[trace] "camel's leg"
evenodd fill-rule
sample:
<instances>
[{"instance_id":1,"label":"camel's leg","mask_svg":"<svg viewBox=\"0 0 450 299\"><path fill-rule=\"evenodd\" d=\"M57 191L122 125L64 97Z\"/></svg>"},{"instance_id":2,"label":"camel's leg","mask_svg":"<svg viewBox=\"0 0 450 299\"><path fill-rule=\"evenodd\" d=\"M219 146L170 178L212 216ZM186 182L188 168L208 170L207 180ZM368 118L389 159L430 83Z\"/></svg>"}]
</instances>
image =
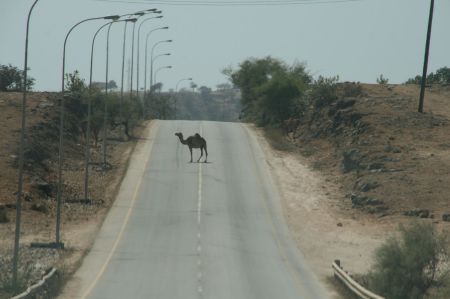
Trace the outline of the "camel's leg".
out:
<instances>
[{"instance_id":1,"label":"camel's leg","mask_svg":"<svg viewBox=\"0 0 450 299\"><path fill-rule=\"evenodd\" d=\"M200 148L201 152L201 154L197 161L197 163L198 163L203 155L203 148Z\"/></svg>"},{"instance_id":2,"label":"camel's leg","mask_svg":"<svg viewBox=\"0 0 450 299\"><path fill-rule=\"evenodd\" d=\"M206 164L208 155L206 143L204 147L206 156L205 157L205 161L204 161Z\"/></svg>"},{"instance_id":3,"label":"camel's leg","mask_svg":"<svg viewBox=\"0 0 450 299\"><path fill-rule=\"evenodd\" d=\"M190 162L190 163L194 162L192 160L192 149L193 148L189 147L191 159Z\"/></svg>"}]
</instances>

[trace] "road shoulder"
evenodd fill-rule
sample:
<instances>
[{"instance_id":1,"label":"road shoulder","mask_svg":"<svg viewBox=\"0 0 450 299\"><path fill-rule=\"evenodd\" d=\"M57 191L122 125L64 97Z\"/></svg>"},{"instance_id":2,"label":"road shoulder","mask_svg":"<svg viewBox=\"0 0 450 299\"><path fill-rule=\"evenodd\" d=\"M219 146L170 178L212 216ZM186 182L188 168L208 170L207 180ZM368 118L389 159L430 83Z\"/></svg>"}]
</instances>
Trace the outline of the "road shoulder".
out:
<instances>
[{"instance_id":1,"label":"road shoulder","mask_svg":"<svg viewBox=\"0 0 450 299\"><path fill-rule=\"evenodd\" d=\"M125 228L129 213L131 211L136 191L139 187L141 179L145 170L146 162L149 156L158 128L158 124L155 120L147 125L143 135L144 137L139 140L132 154L125 174L121 183L114 203L108 213L102 217L99 217L88 226L83 228L82 232L78 231L78 236L77 240L83 244L78 244L78 248L85 246L84 250L90 252L83 258L79 256L81 266L70 279L65 286L61 294L58 298L64 299L73 298L83 298L95 284L110 260L114 249L120 241L121 234ZM86 244L81 240L92 239L91 244Z\"/></svg>"},{"instance_id":2,"label":"road shoulder","mask_svg":"<svg viewBox=\"0 0 450 299\"><path fill-rule=\"evenodd\" d=\"M264 136L264 131L251 125L245 125L249 130L253 131L264 153L266 161L269 166L273 180L277 186L281 197L283 212L291 234L301 252L305 257L314 272L336 298L340 298L329 281L332 275L331 264L336 258L342 260L345 267L353 272L360 273L366 272L370 266L374 249L382 243L385 237L385 231L392 229L392 223L379 223L375 226L372 219L359 219L349 218L345 211L346 207L339 201L341 190L318 171L312 170L309 161L296 153L274 150Z\"/></svg>"}]
</instances>

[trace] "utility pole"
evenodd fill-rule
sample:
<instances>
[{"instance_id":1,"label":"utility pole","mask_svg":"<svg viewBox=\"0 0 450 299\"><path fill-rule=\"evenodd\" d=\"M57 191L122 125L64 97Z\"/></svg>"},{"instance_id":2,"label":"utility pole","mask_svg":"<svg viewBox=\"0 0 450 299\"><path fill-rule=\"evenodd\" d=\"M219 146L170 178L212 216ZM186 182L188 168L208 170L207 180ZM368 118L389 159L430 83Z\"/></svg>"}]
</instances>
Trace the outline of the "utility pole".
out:
<instances>
[{"instance_id":1,"label":"utility pole","mask_svg":"<svg viewBox=\"0 0 450 299\"><path fill-rule=\"evenodd\" d=\"M430 8L428 25L427 34L426 45L425 50L424 63L422 76L419 103L418 112L423 113L423 108L425 89L427 73L428 63L429 51L431 35L432 24L434 7L434 0L431 0Z\"/></svg>"}]
</instances>

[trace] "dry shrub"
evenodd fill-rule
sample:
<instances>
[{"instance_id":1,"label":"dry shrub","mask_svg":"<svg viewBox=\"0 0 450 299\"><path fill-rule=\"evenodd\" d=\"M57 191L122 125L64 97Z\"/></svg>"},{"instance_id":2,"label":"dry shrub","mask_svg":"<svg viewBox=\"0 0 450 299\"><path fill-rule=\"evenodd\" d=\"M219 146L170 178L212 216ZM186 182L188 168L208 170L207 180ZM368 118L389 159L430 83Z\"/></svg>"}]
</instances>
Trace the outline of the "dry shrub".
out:
<instances>
[{"instance_id":1,"label":"dry shrub","mask_svg":"<svg viewBox=\"0 0 450 299\"><path fill-rule=\"evenodd\" d=\"M448 263L448 241L444 233L439 234L431 224L421 224L417 223L407 227L401 226L399 236L388 239L384 245L377 249L376 253L375 264L372 271L369 275L369 282L370 286L375 292L388 298L397 299L420 299L425 297L431 288L442 286L449 272Z\"/></svg>"}]
</instances>

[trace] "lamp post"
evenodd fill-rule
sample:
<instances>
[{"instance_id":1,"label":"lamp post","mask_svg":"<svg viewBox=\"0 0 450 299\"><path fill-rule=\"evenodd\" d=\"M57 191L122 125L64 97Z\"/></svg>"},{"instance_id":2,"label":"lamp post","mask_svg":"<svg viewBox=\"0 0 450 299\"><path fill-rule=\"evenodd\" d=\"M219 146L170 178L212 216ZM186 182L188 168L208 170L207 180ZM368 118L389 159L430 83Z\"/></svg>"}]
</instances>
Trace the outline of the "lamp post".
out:
<instances>
[{"instance_id":1,"label":"lamp post","mask_svg":"<svg viewBox=\"0 0 450 299\"><path fill-rule=\"evenodd\" d=\"M133 77L134 57L134 34L136 30L136 22L134 22L133 25L133 33L131 39L131 70L130 89L130 97L133 97ZM153 8L154 9L151 9L144 11L142 15L137 16L137 20L138 19L147 13L161 13L161 11Z\"/></svg>"},{"instance_id":2,"label":"lamp post","mask_svg":"<svg viewBox=\"0 0 450 299\"><path fill-rule=\"evenodd\" d=\"M156 77L157 73L163 69L170 69L173 67L171 66L161 66L163 67L159 67L155 72L154 78L156 82Z\"/></svg>"},{"instance_id":3,"label":"lamp post","mask_svg":"<svg viewBox=\"0 0 450 299\"><path fill-rule=\"evenodd\" d=\"M152 32L159 30L165 30L170 28L166 26L167 27L162 27L156 28L148 32L146 36L145 51L144 71L144 103L145 101L147 86L147 68L148 62L147 64L148 52L148 41L150 36ZM145 105L144 106L145 108Z\"/></svg>"},{"instance_id":4,"label":"lamp post","mask_svg":"<svg viewBox=\"0 0 450 299\"><path fill-rule=\"evenodd\" d=\"M146 82L147 80L147 55L145 55L145 74L144 78ZM168 53L164 53L164 54L157 55L153 60L154 60L158 57L165 56L169 56L172 54ZM144 104L145 102L145 94L146 96L145 92L147 91L145 91L147 87L147 84L144 84ZM144 107L145 109L145 104ZM150 87L151 89L151 86Z\"/></svg>"},{"instance_id":5,"label":"lamp post","mask_svg":"<svg viewBox=\"0 0 450 299\"><path fill-rule=\"evenodd\" d=\"M154 19L162 18L163 16L159 15L161 16L152 17L145 19L141 22L138 28L138 32L137 49L137 63L136 61L137 66L137 70L136 87L137 93L139 96L139 79L140 73L139 69L140 61L140 33L142 25L148 21ZM145 94L145 90L144 88L144 92ZM161 11L158 12L161 13Z\"/></svg>"},{"instance_id":6,"label":"lamp post","mask_svg":"<svg viewBox=\"0 0 450 299\"><path fill-rule=\"evenodd\" d=\"M22 87L23 94L22 105L22 115L20 140L19 157L19 170L18 187L16 207L15 239L14 245L13 260L13 278L12 276L13 287L16 288L17 286L17 275L20 239L21 213L22 201L23 179L24 152L25 144L26 116L27 92L27 82L28 60L28 42L29 30L31 14L38 1L39 0L35 0L30 9L28 15L27 20L25 42L24 72L24 75Z\"/></svg>"},{"instance_id":7,"label":"lamp post","mask_svg":"<svg viewBox=\"0 0 450 299\"><path fill-rule=\"evenodd\" d=\"M132 23L135 23L137 20L137 18L141 17L146 14L149 13L155 12L159 11L155 8L151 8L151 9L144 10L136 12L137 13L123 15L119 16L122 18L123 17L130 17L134 16L136 17L136 21ZM127 30L127 24L129 23L125 23L125 26L124 31L125 31ZM123 49L124 54L125 52L125 44L124 42ZM123 83L123 69L122 71L122 85ZM133 40L133 53L134 51L134 38ZM134 34L134 25L133 27L133 36ZM123 90L121 90L122 95L123 94ZM133 80L133 77L131 77L131 80ZM124 37L125 36L125 32L124 33ZM133 59L133 56L132 57ZM132 87L132 84L131 85Z\"/></svg>"},{"instance_id":8,"label":"lamp post","mask_svg":"<svg viewBox=\"0 0 450 299\"><path fill-rule=\"evenodd\" d=\"M64 102L65 82L64 78L65 74L65 56L67 41L70 34L74 29L74 28L83 23L88 21L99 20L103 19L106 20L117 20L121 17L117 15L112 15L114 16L109 16L92 18L88 18L81 21L72 26L66 35L64 42L63 50L62 73L62 80L61 97L60 112L59 145L58 173L57 197L56 226L56 233L55 244L52 245L56 248L62 248L65 246L60 241L60 231L61 215L62 193L62 174L63 152L63 143L64 111Z\"/></svg>"},{"instance_id":9,"label":"lamp post","mask_svg":"<svg viewBox=\"0 0 450 299\"><path fill-rule=\"evenodd\" d=\"M84 197L86 204L88 201L89 176L90 149L90 136L91 114L91 94L88 98L88 109L87 124L86 133L85 156L85 166L84 189ZM107 26L111 27L112 23L117 22L127 22L132 20L130 19L123 20L113 21L103 25L98 29L94 35L92 40L90 62L90 68L89 87L89 91L92 92L92 82L93 64L93 60L95 40L98 34L101 30ZM105 89L106 91L108 82L107 81L105 85ZM109 29L108 32L109 35Z\"/></svg>"},{"instance_id":10,"label":"lamp post","mask_svg":"<svg viewBox=\"0 0 450 299\"><path fill-rule=\"evenodd\" d=\"M150 92L151 94L151 90L153 83L153 69L154 55L153 57L154 50L156 46L162 43L169 43L173 41L174 40L163 40L154 44L152 48L151 55L151 60L150 65L151 63L150 72Z\"/></svg>"},{"instance_id":11,"label":"lamp post","mask_svg":"<svg viewBox=\"0 0 450 299\"><path fill-rule=\"evenodd\" d=\"M158 73L160 71L164 69L170 69L173 67L171 66L161 66L163 67L159 67L155 72L155 82L156 80L156 76ZM166 119L166 107L165 105L163 106L162 115L160 115L164 118L162 119Z\"/></svg>"},{"instance_id":12,"label":"lamp post","mask_svg":"<svg viewBox=\"0 0 450 299\"><path fill-rule=\"evenodd\" d=\"M174 106L175 112L175 119L177 119L177 108L178 92L178 87L181 82L186 81L191 81L194 79L190 78L183 78L185 79L181 79L177 82L175 90L175 108Z\"/></svg>"},{"instance_id":13,"label":"lamp post","mask_svg":"<svg viewBox=\"0 0 450 299\"><path fill-rule=\"evenodd\" d=\"M121 86L119 114L119 120L120 124L123 124L123 110L124 90L124 76L125 56L125 49L126 37L126 33L127 23L125 23L123 37L122 57L121 79ZM138 19L133 19L132 21L134 24L137 20Z\"/></svg>"}]
</instances>

